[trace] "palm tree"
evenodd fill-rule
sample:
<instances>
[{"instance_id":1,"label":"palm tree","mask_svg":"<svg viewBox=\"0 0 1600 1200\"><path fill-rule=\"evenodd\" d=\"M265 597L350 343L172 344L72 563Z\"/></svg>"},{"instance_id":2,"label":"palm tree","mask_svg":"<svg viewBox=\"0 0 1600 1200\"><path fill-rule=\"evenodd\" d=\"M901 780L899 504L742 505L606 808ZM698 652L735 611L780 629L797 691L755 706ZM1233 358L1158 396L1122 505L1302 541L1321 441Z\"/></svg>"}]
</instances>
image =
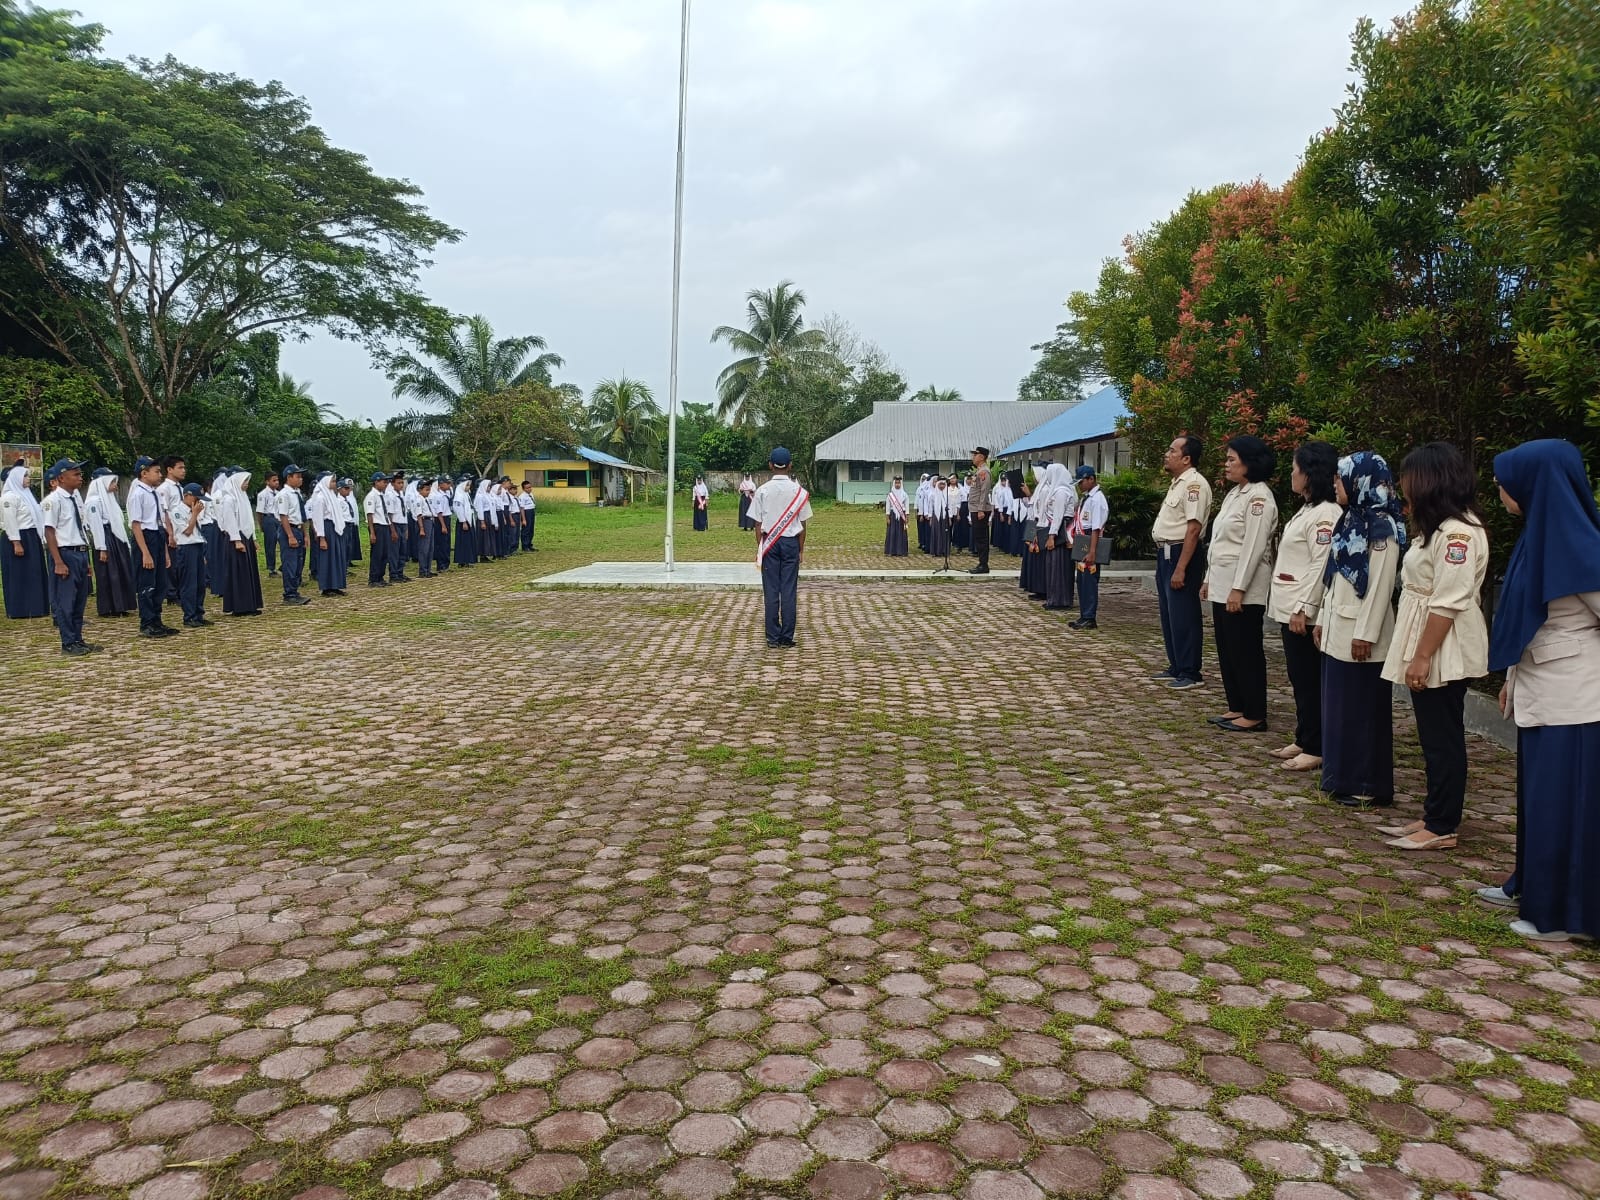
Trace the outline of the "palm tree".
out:
<instances>
[{"instance_id":1,"label":"palm tree","mask_svg":"<svg viewBox=\"0 0 1600 1200\"><path fill-rule=\"evenodd\" d=\"M909 397L912 402L959 402L964 398L958 389L940 389L934 385L930 384Z\"/></svg>"},{"instance_id":2,"label":"palm tree","mask_svg":"<svg viewBox=\"0 0 1600 1200\"><path fill-rule=\"evenodd\" d=\"M431 364L406 351L394 357L388 366L396 398L412 398L437 411L408 410L395 418L422 445L440 456L449 465L452 435L465 397L490 394L528 382L550 383L552 370L563 365L561 357L547 351L547 342L537 335L496 339L490 322L480 314L454 322L445 334L424 348Z\"/></svg>"},{"instance_id":3,"label":"palm tree","mask_svg":"<svg viewBox=\"0 0 1600 1200\"><path fill-rule=\"evenodd\" d=\"M793 371L820 364L828 355L826 336L821 330L805 328L802 313L806 295L786 279L769 291L753 290L747 294L747 329L721 325L712 333L712 342L725 341L740 356L720 373L717 382L719 416L738 425L749 419L744 406L756 384L772 375L781 380Z\"/></svg>"},{"instance_id":4,"label":"palm tree","mask_svg":"<svg viewBox=\"0 0 1600 1200\"><path fill-rule=\"evenodd\" d=\"M646 457L660 440L661 412L648 385L641 381L624 376L603 380L593 389L588 406L592 437L600 449L624 459Z\"/></svg>"}]
</instances>

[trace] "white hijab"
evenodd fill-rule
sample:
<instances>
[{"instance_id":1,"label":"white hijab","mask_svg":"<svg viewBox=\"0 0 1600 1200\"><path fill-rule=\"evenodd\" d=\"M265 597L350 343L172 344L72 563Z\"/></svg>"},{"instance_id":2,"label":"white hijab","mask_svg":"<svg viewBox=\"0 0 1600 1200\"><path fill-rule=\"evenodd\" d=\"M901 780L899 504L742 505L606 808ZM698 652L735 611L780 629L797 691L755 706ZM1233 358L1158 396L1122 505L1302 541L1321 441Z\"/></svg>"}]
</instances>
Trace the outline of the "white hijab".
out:
<instances>
[{"instance_id":1,"label":"white hijab","mask_svg":"<svg viewBox=\"0 0 1600 1200\"><path fill-rule=\"evenodd\" d=\"M252 475L247 468L231 474L227 481L227 498L222 510L228 520L224 525L233 540L248 542L254 540L255 531L253 503L245 489Z\"/></svg>"},{"instance_id":2,"label":"white hijab","mask_svg":"<svg viewBox=\"0 0 1600 1200\"><path fill-rule=\"evenodd\" d=\"M902 485L895 485L888 494L899 502L901 516L906 516L909 499ZM892 514L895 510L892 505L886 499L886 511Z\"/></svg>"},{"instance_id":3,"label":"white hijab","mask_svg":"<svg viewBox=\"0 0 1600 1200\"><path fill-rule=\"evenodd\" d=\"M102 522L110 528L113 537L127 546L129 539L126 523L117 490L118 476L111 474L96 477L90 481L85 506L87 513L99 519L94 524ZM103 529L96 528L89 532L92 541L98 546L103 536Z\"/></svg>"},{"instance_id":4,"label":"white hijab","mask_svg":"<svg viewBox=\"0 0 1600 1200\"><path fill-rule=\"evenodd\" d=\"M453 490L451 501L451 510L458 523L463 522L470 526L473 522L474 510L470 486L468 482L464 480L457 484Z\"/></svg>"},{"instance_id":5,"label":"white hijab","mask_svg":"<svg viewBox=\"0 0 1600 1200\"><path fill-rule=\"evenodd\" d=\"M41 507L28 486L31 472L24 466L17 466L7 470L3 487L4 491L21 497L19 503L33 518L33 527L42 540L44 533L44 518Z\"/></svg>"},{"instance_id":6,"label":"white hijab","mask_svg":"<svg viewBox=\"0 0 1600 1200\"><path fill-rule=\"evenodd\" d=\"M495 504L491 491L491 484L488 479L480 480L474 499L474 507L479 517L481 523L490 523L498 525L498 516L495 510Z\"/></svg>"},{"instance_id":7,"label":"white hijab","mask_svg":"<svg viewBox=\"0 0 1600 1200\"><path fill-rule=\"evenodd\" d=\"M709 493L707 485L702 481L697 481L693 488L692 494L695 499L705 499L709 497Z\"/></svg>"}]
</instances>

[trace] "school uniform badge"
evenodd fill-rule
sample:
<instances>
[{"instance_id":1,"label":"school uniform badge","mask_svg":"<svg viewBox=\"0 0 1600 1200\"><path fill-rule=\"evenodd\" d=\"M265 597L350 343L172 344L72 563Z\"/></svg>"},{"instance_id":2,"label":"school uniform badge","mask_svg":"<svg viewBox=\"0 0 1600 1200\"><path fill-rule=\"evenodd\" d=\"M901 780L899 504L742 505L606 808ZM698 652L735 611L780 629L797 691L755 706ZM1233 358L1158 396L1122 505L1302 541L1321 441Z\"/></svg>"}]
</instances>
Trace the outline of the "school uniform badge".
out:
<instances>
[{"instance_id":1,"label":"school uniform badge","mask_svg":"<svg viewBox=\"0 0 1600 1200\"><path fill-rule=\"evenodd\" d=\"M1322 527L1317 529L1315 540L1317 545L1330 545L1332 540L1332 531L1330 527Z\"/></svg>"},{"instance_id":2,"label":"school uniform badge","mask_svg":"<svg viewBox=\"0 0 1600 1200\"><path fill-rule=\"evenodd\" d=\"M1193 502L1200 500L1201 491L1198 485L1192 485L1188 488L1187 497L1188 501Z\"/></svg>"},{"instance_id":3,"label":"school uniform badge","mask_svg":"<svg viewBox=\"0 0 1600 1200\"><path fill-rule=\"evenodd\" d=\"M1265 508L1265 499L1258 498L1252 501L1250 505L1250 515L1259 517L1264 514Z\"/></svg>"},{"instance_id":4,"label":"school uniform badge","mask_svg":"<svg viewBox=\"0 0 1600 1200\"><path fill-rule=\"evenodd\" d=\"M1467 561L1468 543L1460 540L1454 540L1447 543L1445 555L1445 561L1452 565L1462 565Z\"/></svg>"}]
</instances>

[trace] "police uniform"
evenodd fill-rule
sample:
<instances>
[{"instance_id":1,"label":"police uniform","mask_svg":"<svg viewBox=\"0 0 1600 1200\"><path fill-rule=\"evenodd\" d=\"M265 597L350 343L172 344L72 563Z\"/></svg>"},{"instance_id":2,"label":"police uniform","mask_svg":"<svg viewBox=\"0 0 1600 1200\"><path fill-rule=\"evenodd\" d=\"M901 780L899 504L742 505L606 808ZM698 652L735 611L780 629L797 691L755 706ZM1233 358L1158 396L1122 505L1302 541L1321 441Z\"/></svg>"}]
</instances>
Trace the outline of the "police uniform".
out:
<instances>
[{"instance_id":1,"label":"police uniform","mask_svg":"<svg viewBox=\"0 0 1600 1200\"><path fill-rule=\"evenodd\" d=\"M387 497L388 476L376 472L372 477L372 486L363 502L363 508L370 535L369 587L379 587L388 586L383 576L390 563L390 545L393 532L390 524ZM381 482L386 484L385 490L380 491L376 485Z\"/></svg>"},{"instance_id":2,"label":"police uniform","mask_svg":"<svg viewBox=\"0 0 1600 1200\"><path fill-rule=\"evenodd\" d=\"M1332 541L1332 533L1341 513L1339 505L1331 500L1303 505L1283 528L1279 541L1267 609L1267 618L1279 623L1286 669L1296 705L1296 726L1292 746L1306 756L1322 758L1322 654L1316 647L1312 631L1317 623L1323 592L1322 580ZM1304 617L1305 632L1295 634L1290 625L1296 615Z\"/></svg>"},{"instance_id":3,"label":"police uniform","mask_svg":"<svg viewBox=\"0 0 1600 1200\"><path fill-rule=\"evenodd\" d=\"M142 634L159 636L166 627L162 620L162 607L168 588L166 522L156 490L138 478L142 471L155 464L152 459L142 458L135 463L135 481L129 496L127 510L130 527L140 530L145 550L133 552L135 585ZM147 567L144 561L147 555L152 565Z\"/></svg>"},{"instance_id":4,"label":"police uniform","mask_svg":"<svg viewBox=\"0 0 1600 1200\"><path fill-rule=\"evenodd\" d=\"M264 485L255 500L255 511L259 519L266 563L271 576L278 574L278 553L282 540L282 530L278 519L277 494L280 489Z\"/></svg>"},{"instance_id":5,"label":"police uniform","mask_svg":"<svg viewBox=\"0 0 1600 1200\"><path fill-rule=\"evenodd\" d=\"M769 646L793 646L795 640L798 573L805 522L811 519L812 511L806 491L789 474L777 473L756 491L751 501L750 515L760 532L758 558L763 583L766 639ZM790 463L790 453L781 447L773 451L772 466L786 470Z\"/></svg>"},{"instance_id":6,"label":"police uniform","mask_svg":"<svg viewBox=\"0 0 1600 1200\"><path fill-rule=\"evenodd\" d=\"M1206 568L1206 552L1202 541L1197 541L1193 555L1185 568L1183 588L1174 590L1171 582L1181 559L1190 521L1197 522L1203 530L1210 512L1213 491L1201 473L1192 466L1173 479L1151 530L1157 551L1156 583L1163 638L1168 661L1163 675L1175 684L1198 683L1201 679L1202 622L1199 594Z\"/></svg>"},{"instance_id":7,"label":"police uniform","mask_svg":"<svg viewBox=\"0 0 1600 1200\"><path fill-rule=\"evenodd\" d=\"M1464 704L1468 681L1488 673L1488 632L1479 602L1489 562L1488 537L1482 526L1456 516L1442 522L1425 544L1412 545L1401 566L1402 587L1394 634L1384 661L1383 678L1391 683L1407 684L1406 671L1431 616L1452 618L1448 632L1432 657L1425 686L1411 691L1418 737L1423 752L1427 781L1423 822L1433 836L1455 835L1463 812L1467 781Z\"/></svg>"},{"instance_id":8,"label":"police uniform","mask_svg":"<svg viewBox=\"0 0 1600 1200\"><path fill-rule=\"evenodd\" d=\"M967 507L972 526L972 545L978 564L968 572L975 574L989 573L990 523L993 504L990 472L987 461L987 450L979 447L979 452L984 454L985 462L976 468L967 489Z\"/></svg>"},{"instance_id":9,"label":"police uniform","mask_svg":"<svg viewBox=\"0 0 1600 1200\"><path fill-rule=\"evenodd\" d=\"M63 653L74 655L87 654L90 650L83 639L83 622L89 590L88 543L82 508L77 493L63 488L54 488L40 505L45 530L53 531L56 550L52 558L48 580L51 612L59 634ZM52 478L66 470L81 469L83 464L61 459L51 469ZM54 560L57 555L68 571L64 576L57 573Z\"/></svg>"},{"instance_id":10,"label":"police uniform","mask_svg":"<svg viewBox=\"0 0 1600 1200\"><path fill-rule=\"evenodd\" d=\"M302 490L285 482L276 493L275 520L283 527L282 552L282 579L283 603L287 605L301 605L309 602L299 591L305 568L307 552L306 508ZM301 472L292 465L285 468L282 477L285 481L293 475Z\"/></svg>"},{"instance_id":11,"label":"police uniform","mask_svg":"<svg viewBox=\"0 0 1600 1200\"><path fill-rule=\"evenodd\" d=\"M1272 541L1278 525L1277 505L1271 489L1263 480L1236 484L1226 493L1211 528L1205 587L1210 600L1219 666L1229 711L1257 725L1241 726L1228 722L1223 729L1266 729L1267 677L1263 633L1264 615L1271 588ZM1233 591L1243 593L1240 612L1228 612L1227 600Z\"/></svg>"}]
</instances>

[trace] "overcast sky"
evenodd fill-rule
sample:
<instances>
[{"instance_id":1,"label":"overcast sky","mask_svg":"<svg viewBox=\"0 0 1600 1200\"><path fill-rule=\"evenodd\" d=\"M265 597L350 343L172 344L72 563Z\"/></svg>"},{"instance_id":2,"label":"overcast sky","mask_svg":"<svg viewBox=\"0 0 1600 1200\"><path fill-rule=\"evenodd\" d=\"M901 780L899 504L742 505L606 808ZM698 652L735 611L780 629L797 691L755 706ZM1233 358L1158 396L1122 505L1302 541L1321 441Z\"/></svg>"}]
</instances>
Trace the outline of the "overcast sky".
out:
<instances>
[{"instance_id":1,"label":"overcast sky","mask_svg":"<svg viewBox=\"0 0 1600 1200\"><path fill-rule=\"evenodd\" d=\"M1363 12L1387 23L1394 0L1223 0L697 0L692 30L681 381L683 400L710 400L727 350L708 341L716 324L742 324L745 292L791 278L805 291L812 320L835 311L884 348L912 384L958 388L967 399L1010 399L1071 290L1089 287L1124 235L1168 214L1190 189L1259 176L1280 183L1294 168L1309 137L1328 124L1348 82L1349 34ZM109 27L112 54L178 57L202 67L280 81L309 99L316 120L336 143L366 154L377 170L419 183L434 214L466 232L425 275L425 290L453 312L485 314L501 334L540 333L568 364L559 377L584 386L626 372L667 396L678 0L64 0ZM381 421L396 409L386 380L359 349L320 337L285 349L285 367L343 414Z\"/></svg>"}]
</instances>

